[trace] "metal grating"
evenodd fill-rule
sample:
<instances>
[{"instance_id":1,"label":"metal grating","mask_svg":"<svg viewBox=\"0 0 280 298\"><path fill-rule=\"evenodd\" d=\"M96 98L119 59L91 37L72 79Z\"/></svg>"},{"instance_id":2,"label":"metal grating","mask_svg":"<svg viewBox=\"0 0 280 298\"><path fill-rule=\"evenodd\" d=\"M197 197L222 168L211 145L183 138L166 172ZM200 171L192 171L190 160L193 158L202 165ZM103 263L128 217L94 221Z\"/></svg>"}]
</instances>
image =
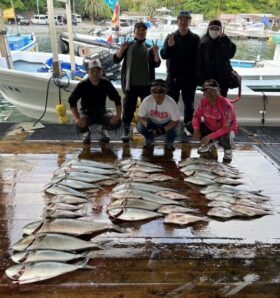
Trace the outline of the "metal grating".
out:
<instances>
[{"instance_id":1,"label":"metal grating","mask_svg":"<svg viewBox=\"0 0 280 298\"><path fill-rule=\"evenodd\" d=\"M255 146L272 160L279 168L280 166L280 144L259 144Z\"/></svg>"},{"instance_id":2,"label":"metal grating","mask_svg":"<svg viewBox=\"0 0 280 298\"><path fill-rule=\"evenodd\" d=\"M234 142L237 143L256 143L256 140L251 136L247 133L246 129L242 128L244 127L239 127L239 129L237 135L235 137Z\"/></svg>"},{"instance_id":3,"label":"metal grating","mask_svg":"<svg viewBox=\"0 0 280 298\"><path fill-rule=\"evenodd\" d=\"M16 123L10 122L0 122L0 138L3 138L6 134L15 124Z\"/></svg>"},{"instance_id":4,"label":"metal grating","mask_svg":"<svg viewBox=\"0 0 280 298\"><path fill-rule=\"evenodd\" d=\"M280 143L280 128L278 127L273 127L251 126L247 126L249 127L244 127L244 128L250 136L255 138L259 140L260 142L265 143Z\"/></svg>"}]
</instances>

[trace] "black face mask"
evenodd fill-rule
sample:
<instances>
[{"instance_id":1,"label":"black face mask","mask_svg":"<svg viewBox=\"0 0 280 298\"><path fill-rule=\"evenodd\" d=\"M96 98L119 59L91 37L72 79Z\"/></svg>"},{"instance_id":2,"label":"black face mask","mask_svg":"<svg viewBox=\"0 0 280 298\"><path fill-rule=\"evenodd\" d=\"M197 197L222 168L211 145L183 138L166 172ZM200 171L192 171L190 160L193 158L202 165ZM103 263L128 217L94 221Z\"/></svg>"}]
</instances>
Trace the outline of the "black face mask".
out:
<instances>
[{"instance_id":1,"label":"black face mask","mask_svg":"<svg viewBox=\"0 0 280 298\"><path fill-rule=\"evenodd\" d=\"M140 45L144 42L145 42L146 39L140 40L136 38L133 40L136 42Z\"/></svg>"}]
</instances>

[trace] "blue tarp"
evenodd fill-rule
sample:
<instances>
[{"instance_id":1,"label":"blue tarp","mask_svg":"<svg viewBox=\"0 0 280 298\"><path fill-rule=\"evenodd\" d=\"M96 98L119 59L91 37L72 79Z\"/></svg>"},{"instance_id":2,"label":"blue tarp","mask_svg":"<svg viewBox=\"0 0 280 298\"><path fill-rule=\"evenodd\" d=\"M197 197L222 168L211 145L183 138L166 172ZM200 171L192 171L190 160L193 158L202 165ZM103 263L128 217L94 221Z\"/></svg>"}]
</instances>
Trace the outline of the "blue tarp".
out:
<instances>
[{"instance_id":1,"label":"blue tarp","mask_svg":"<svg viewBox=\"0 0 280 298\"><path fill-rule=\"evenodd\" d=\"M114 11L115 6L118 0L104 0L105 3L109 6L112 11Z\"/></svg>"}]
</instances>

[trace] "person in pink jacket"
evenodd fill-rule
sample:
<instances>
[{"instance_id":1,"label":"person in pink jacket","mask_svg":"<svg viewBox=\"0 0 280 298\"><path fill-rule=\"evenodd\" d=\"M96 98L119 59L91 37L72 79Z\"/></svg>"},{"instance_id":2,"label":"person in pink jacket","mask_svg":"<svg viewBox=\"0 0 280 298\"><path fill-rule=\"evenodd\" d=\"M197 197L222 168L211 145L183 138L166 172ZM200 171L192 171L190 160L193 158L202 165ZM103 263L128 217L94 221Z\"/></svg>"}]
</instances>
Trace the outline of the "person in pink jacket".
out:
<instances>
[{"instance_id":1,"label":"person in pink jacket","mask_svg":"<svg viewBox=\"0 0 280 298\"><path fill-rule=\"evenodd\" d=\"M216 148L216 142L224 148L224 162L230 162L232 159L232 150L234 137L238 130L238 126L233 104L226 98L220 95L220 88L218 82L210 78L209 80L205 81L202 87L202 91L204 92L204 97L199 102L194 113L192 122L188 122L187 128L193 135L193 140L200 140L202 144L197 153L202 154L208 152Z\"/></svg>"}]
</instances>

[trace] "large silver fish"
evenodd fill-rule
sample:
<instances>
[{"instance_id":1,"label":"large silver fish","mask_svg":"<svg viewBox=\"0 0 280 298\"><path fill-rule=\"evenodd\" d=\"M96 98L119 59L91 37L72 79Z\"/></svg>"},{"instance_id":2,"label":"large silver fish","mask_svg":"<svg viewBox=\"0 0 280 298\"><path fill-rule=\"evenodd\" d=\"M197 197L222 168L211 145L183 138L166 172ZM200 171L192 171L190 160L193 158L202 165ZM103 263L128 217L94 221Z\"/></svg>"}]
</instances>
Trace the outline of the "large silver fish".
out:
<instances>
[{"instance_id":1,"label":"large silver fish","mask_svg":"<svg viewBox=\"0 0 280 298\"><path fill-rule=\"evenodd\" d=\"M73 179L66 178L64 179L57 179L55 176L51 181L50 183L62 185L64 186L78 190L89 189L101 189L100 185L96 185L81 181Z\"/></svg>"},{"instance_id":2,"label":"large silver fish","mask_svg":"<svg viewBox=\"0 0 280 298\"><path fill-rule=\"evenodd\" d=\"M87 241L82 240L71 236L59 234L47 233L49 234L44 234L32 235L25 237L21 239L12 246L13 250L20 251L28 250L49 249L67 251L73 251L86 249L93 248L102 248L95 243Z\"/></svg>"},{"instance_id":3,"label":"large silver fish","mask_svg":"<svg viewBox=\"0 0 280 298\"><path fill-rule=\"evenodd\" d=\"M58 209L56 210L45 210L44 214L42 215L46 218L74 218L85 217L87 214L88 213L84 210L62 210Z\"/></svg>"},{"instance_id":4,"label":"large silver fish","mask_svg":"<svg viewBox=\"0 0 280 298\"><path fill-rule=\"evenodd\" d=\"M96 174L105 175L114 175L119 173L119 171L115 169L105 169L94 167L92 167L86 166L73 164L69 166L64 168L60 168L54 172L54 175L59 175L64 173L73 172L79 172Z\"/></svg>"},{"instance_id":5,"label":"large silver fish","mask_svg":"<svg viewBox=\"0 0 280 298\"><path fill-rule=\"evenodd\" d=\"M78 191L66 186L57 184L50 184L46 185L45 189L44 189L46 193L52 194L55 195L68 195L80 197L85 197L87 196Z\"/></svg>"},{"instance_id":6,"label":"large silver fish","mask_svg":"<svg viewBox=\"0 0 280 298\"><path fill-rule=\"evenodd\" d=\"M188 200L191 198L189 197L184 195L176 192L170 191L159 191L161 192L156 192L157 195L168 198L174 200Z\"/></svg>"},{"instance_id":7,"label":"large silver fish","mask_svg":"<svg viewBox=\"0 0 280 298\"><path fill-rule=\"evenodd\" d=\"M84 204L86 203L81 204L77 204L59 203L50 203L46 206L46 210L73 210L85 210L88 205L89 207L89 204Z\"/></svg>"},{"instance_id":8,"label":"large silver fish","mask_svg":"<svg viewBox=\"0 0 280 298\"><path fill-rule=\"evenodd\" d=\"M126 198L124 199L119 199L112 202L107 206L107 210L118 208L134 208L147 210L154 211L161 207L162 205L158 203L137 198Z\"/></svg>"},{"instance_id":9,"label":"large silver fish","mask_svg":"<svg viewBox=\"0 0 280 298\"><path fill-rule=\"evenodd\" d=\"M208 178L202 176L194 175L196 176L191 176L184 178L184 181L187 182L197 185L201 186L210 185L215 183L214 181Z\"/></svg>"},{"instance_id":10,"label":"large silver fish","mask_svg":"<svg viewBox=\"0 0 280 298\"><path fill-rule=\"evenodd\" d=\"M68 173L63 173L59 175L54 176L54 178L59 179L69 178L70 179L77 180L85 182L92 183L111 179L112 178L104 175L102 175L89 173L77 172L70 172Z\"/></svg>"},{"instance_id":11,"label":"large silver fish","mask_svg":"<svg viewBox=\"0 0 280 298\"><path fill-rule=\"evenodd\" d=\"M112 189L113 193L115 191L126 189L134 189L146 191L155 193L161 191L171 191L176 192L176 190L170 188L166 188L158 186L151 184L148 185L143 183L132 182L128 182L126 183L122 183L116 186Z\"/></svg>"},{"instance_id":12,"label":"large silver fish","mask_svg":"<svg viewBox=\"0 0 280 298\"><path fill-rule=\"evenodd\" d=\"M240 215L249 216L255 216L264 215L273 214L269 211L257 208L249 207L250 206L239 205L235 204L230 207L233 211L240 214Z\"/></svg>"},{"instance_id":13,"label":"large silver fish","mask_svg":"<svg viewBox=\"0 0 280 298\"><path fill-rule=\"evenodd\" d=\"M46 221L36 222L26 225L23 229L24 233L28 235L36 234L41 233L59 233L72 235L74 236L88 234L99 233L111 230L118 232L123 232L124 230L117 226L110 223L98 222L87 221L75 219L60 218Z\"/></svg>"},{"instance_id":14,"label":"large silver fish","mask_svg":"<svg viewBox=\"0 0 280 298\"><path fill-rule=\"evenodd\" d=\"M228 218L235 217L240 214L228 208L220 207L214 207L209 210L207 214L208 216L212 216L222 218Z\"/></svg>"},{"instance_id":15,"label":"large silver fish","mask_svg":"<svg viewBox=\"0 0 280 298\"><path fill-rule=\"evenodd\" d=\"M194 209L186 207L179 206L173 205L165 205L161 207L157 210L157 212L165 214L174 213L185 213L189 212L198 213L199 211L198 209Z\"/></svg>"},{"instance_id":16,"label":"large silver fish","mask_svg":"<svg viewBox=\"0 0 280 298\"><path fill-rule=\"evenodd\" d=\"M194 216L189 214L181 213L177 213L173 212L175 213L170 213L165 217L164 222L165 223L169 223L181 225L185 225L200 221L209 221L206 217L202 217Z\"/></svg>"},{"instance_id":17,"label":"large silver fish","mask_svg":"<svg viewBox=\"0 0 280 298\"><path fill-rule=\"evenodd\" d=\"M140 160L136 160L126 159L128 160L124 160L119 163L123 166L130 165L132 165L130 166L137 165L145 166L148 167L161 168L163 167L154 163L149 162Z\"/></svg>"},{"instance_id":18,"label":"large silver fish","mask_svg":"<svg viewBox=\"0 0 280 298\"><path fill-rule=\"evenodd\" d=\"M79 254L78 254L67 252L52 250L34 250L32 251L25 251L16 253L11 256L12 260L16 263L25 263L43 261L51 261L66 262L76 260L81 258L85 258L86 254L87 253Z\"/></svg>"},{"instance_id":19,"label":"large silver fish","mask_svg":"<svg viewBox=\"0 0 280 298\"><path fill-rule=\"evenodd\" d=\"M94 267L86 265L86 263L80 264L70 264L59 262L44 261L44 262L25 263L12 266L5 271L6 275L10 278L14 280L15 283L24 284L31 283L48 279L70 272L76 271L78 269L94 269Z\"/></svg>"},{"instance_id":20,"label":"large silver fish","mask_svg":"<svg viewBox=\"0 0 280 298\"><path fill-rule=\"evenodd\" d=\"M89 202L87 197L79 197L71 195L58 195L49 199L49 203L54 203L54 204L58 203L73 204L71 205L87 203Z\"/></svg>"},{"instance_id":21,"label":"large silver fish","mask_svg":"<svg viewBox=\"0 0 280 298\"><path fill-rule=\"evenodd\" d=\"M121 167L121 170L125 172L130 171L139 171L147 173L154 173L163 172L164 170L160 168L153 167L149 167L141 165L137 165L129 166L131 165L126 165Z\"/></svg>"},{"instance_id":22,"label":"large silver fish","mask_svg":"<svg viewBox=\"0 0 280 298\"><path fill-rule=\"evenodd\" d=\"M90 160L82 159L77 159L79 160L74 160L66 161L60 166L62 167L66 167L73 164L78 165L91 167L95 167L105 169L117 169L117 166L113 165L109 163L106 163L98 162Z\"/></svg>"},{"instance_id":23,"label":"large silver fish","mask_svg":"<svg viewBox=\"0 0 280 298\"><path fill-rule=\"evenodd\" d=\"M140 209L132 208L117 208L115 209L107 210L107 212L112 218L124 221L138 221L156 218L162 217L162 214L160 214L156 212Z\"/></svg>"}]
</instances>

